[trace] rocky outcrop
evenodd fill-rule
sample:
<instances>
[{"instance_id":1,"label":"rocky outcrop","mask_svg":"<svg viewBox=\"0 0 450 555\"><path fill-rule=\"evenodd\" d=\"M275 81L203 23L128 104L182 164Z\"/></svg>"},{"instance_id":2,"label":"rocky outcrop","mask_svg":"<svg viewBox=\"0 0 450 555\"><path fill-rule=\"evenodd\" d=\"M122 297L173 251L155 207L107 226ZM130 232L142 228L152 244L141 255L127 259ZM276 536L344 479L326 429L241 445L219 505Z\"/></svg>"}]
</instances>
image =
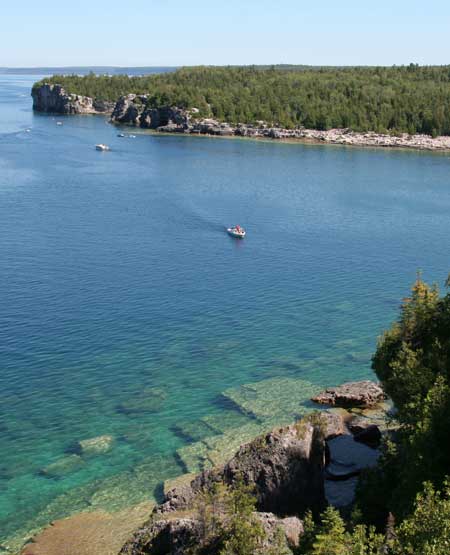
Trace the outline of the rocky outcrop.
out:
<instances>
[{"instance_id":1,"label":"rocky outcrop","mask_svg":"<svg viewBox=\"0 0 450 555\"><path fill-rule=\"evenodd\" d=\"M345 411L341 411L345 414L341 414L337 412L333 412L331 411L323 411L319 413L318 421L323 434L325 440L329 440L349 432L346 425L346 419L348 419L348 413Z\"/></svg>"},{"instance_id":2,"label":"rocky outcrop","mask_svg":"<svg viewBox=\"0 0 450 555\"><path fill-rule=\"evenodd\" d=\"M224 466L203 472L191 481L183 480L165 495L165 501L155 509L149 522L134 534L121 551L122 555L164 554L179 555L185 553L188 547L199 542L202 528L199 518L198 508L204 499L204 493L213 491L216 484L222 483L232 488L241 481L252 487L256 497L256 518L260 521L266 533L266 540L270 545L281 528L288 546L296 547L303 529L302 523L297 516L311 508L316 515L326 506L323 476L325 461L325 446L323 429L315 419L306 418L296 424L275 430L242 446L231 460Z\"/></svg>"},{"instance_id":3,"label":"rocky outcrop","mask_svg":"<svg viewBox=\"0 0 450 555\"><path fill-rule=\"evenodd\" d=\"M114 107L114 103L90 98L90 97L72 94L68 93L62 86L55 84L45 84L33 88L32 92L33 104L33 110L41 112L64 114L104 114L111 113Z\"/></svg>"},{"instance_id":4,"label":"rocky outcrop","mask_svg":"<svg viewBox=\"0 0 450 555\"><path fill-rule=\"evenodd\" d=\"M362 381L358 382L350 382L334 388L329 388L312 399L316 403L329 405L346 408L353 407L372 407L383 401L386 397L380 385L371 381Z\"/></svg>"},{"instance_id":5,"label":"rocky outcrop","mask_svg":"<svg viewBox=\"0 0 450 555\"><path fill-rule=\"evenodd\" d=\"M254 485L258 510L282 514L300 514L309 508L318 513L325 507L322 472L325 463L323 438L319 429L305 419L299 423L268 434L242 447L224 468L222 475L225 483L232 484L242 478L246 484Z\"/></svg>"},{"instance_id":6,"label":"rocky outcrop","mask_svg":"<svg viewBox=\"0 0 450 555\"><path fill-rule=\"evenodd\" d=\"M124 545L120 552L120 555L141 555L145 554L158 555L184 555L188 549L197 544L201 541L201 525L200 521L194 518L173 518L169 519L153 520L136 532L132 538Z\"/></svg>"},{"instance_id":7,"label":"rocky outcrop","mask_svg":"<svg viewBox=\"0 0 450 555\"><path fill-rule=\"evenodd\" d=\"M242 479L244 483L253 486L257 500L257 510L282 514L300 514L310 507L317 514L325 507L322 472L325 462L325 447L323 434L319 426L311 424L307 418L296 424L273 431L241 447L233 458L223 467L202 472L190 485L174 489L168 492L164 503L155 509L155 513L162 514L186 509L192 506L195 499L202 491L210 489L214 483L221 482L231 486Z\"/></svg>"},{"instance_id":8,"label":"rocky outcrop","mask_svg":"<svg viewBox=\"0 0 450 555\"><path fill-rule=\"evenodd\" d=\"M142 555L146 554L157 555L185 555L194 546L198 546L204 538L204 529L201 521L194 517L179 517L181 518L164 519L151 521L137 532L122 548L119 555ZM294 549L299 545L300 538L304 530L302 521L296 517L280 518L271 513L257 512L253 514L255 521L261 524L265 534L265 539L256 555L264 555L278 539L277 534L281 531L284 537L284 541L287 547ZM214 545L205 546L202 552L207 553L216 553Z\"/></svg>"},{"instance_id":9,"label":"rocky outcrop","mask_svg":"<svg viewBox=\"0 0 450 555\"><path fill-rule=\"evenodd\" d=\"M184 132L188 129L189 123L189 112L176 107L162 106L157 108L147 107L147 95L142 95L131 94L120 97L115 106L111 116L111 122L116 123L169 132Z\"/></svg>"},{"instance_id":10,"label":"rocky outcrop","mask_svg":"<svg viewBox=\"0 0 450 555\"><path fill-rule=\"evenodd\" d=\"M298 548L301 536L304 532L304 527L302 521L296 517L290 517L280 518L271 513L263 513L255 513L255 515L262 525L267 539L263 549L271 546L276 540L276 535L279 530L283 532L288 548Z\"/></svg>"},{"instance_id":11,"label":"rocky outcrop","mask_svg":"<svg viewBox=\"0 0 450 555\"><path fill-rule=\"evenodd\" d=\"M129 94L121 97L118 100L111 115L111 121L122 124L138 126L140 123L140 117L144 109L147 99L148 98L144 95Z\"/></svg>"}]
</instances>

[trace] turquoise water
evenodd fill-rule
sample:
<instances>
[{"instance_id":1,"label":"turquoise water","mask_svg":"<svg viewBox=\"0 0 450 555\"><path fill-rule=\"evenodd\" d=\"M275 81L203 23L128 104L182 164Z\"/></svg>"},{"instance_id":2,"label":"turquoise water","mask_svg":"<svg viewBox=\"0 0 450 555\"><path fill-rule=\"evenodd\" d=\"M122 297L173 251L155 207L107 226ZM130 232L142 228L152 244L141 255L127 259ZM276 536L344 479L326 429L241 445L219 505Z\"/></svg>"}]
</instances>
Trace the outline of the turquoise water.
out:
<instances>
[{"instance_id":1,"label":"turquoise water","mask_svg":"<svg viewBox=\"0 0 450 555\"><path fill-rule=\"evenodd\" d=\"M271 421L262 410L268 392L293 392L289 407L269 407L275 419L288 416L307 400L313 388L371 376L370 359L377 337L393 318L419 267L427 280L443 283L449 269L447 244L450 233L450 157L439 154L140 134L134 139L117 137L118 130L99 117L32 115L29 92L33 77L0 76L0 431L0 538L22 537L51 520L82 509L117 508L161 495L162 480L196 468L179 453L196 438L200 418L219 415L223 432ZM107 434L113 437L112 449L95 456L77 455L75 466L55 475L41 470L75 452L76 441ZM240 385L262 381L262 392L252 390L241 409L250 407L251 419L238 415L235 392ZM224 227L236 223L244 224L249 234L241 243L225 235ZM111 145L111 152L98 153L93 146L101 141Z\"/></svg>"}]
</instances>

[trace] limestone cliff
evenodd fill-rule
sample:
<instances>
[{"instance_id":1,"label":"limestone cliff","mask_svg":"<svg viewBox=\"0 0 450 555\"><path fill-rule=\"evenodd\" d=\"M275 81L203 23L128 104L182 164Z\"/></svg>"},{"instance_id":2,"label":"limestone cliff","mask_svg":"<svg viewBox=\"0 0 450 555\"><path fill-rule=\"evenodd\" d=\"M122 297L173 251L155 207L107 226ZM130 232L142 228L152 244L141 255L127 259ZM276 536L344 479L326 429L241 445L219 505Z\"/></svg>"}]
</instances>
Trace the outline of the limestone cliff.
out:
<instances>
[{"instance_id":1,"label":"limestone cliff","mask_svg":"<svg viewBox=\"0 0 450 555\"><path fill-rule=\"evenodd\" d=\"M33 88L32 92L33 104L33 109L40 112L64 114L106 114L111 113L116 103L113 103L80 95L70 94L60 85L44 84Z\"/></svg>"},{"instance_id":2,"label":"limestone cliff","mask_svg":"<svg viewBox=\"0 0 450 555\"><path fill-rule=\"evenodd\" d=\"M128 94L119 98L111 115L111 121L115 123L137 126L142 128L157 129L167 128L175 130L184 131L188 129L189 123L189 112L176 107L163 106L155 108L147 108L147 95Z\"/></svg>"}]
</instances>

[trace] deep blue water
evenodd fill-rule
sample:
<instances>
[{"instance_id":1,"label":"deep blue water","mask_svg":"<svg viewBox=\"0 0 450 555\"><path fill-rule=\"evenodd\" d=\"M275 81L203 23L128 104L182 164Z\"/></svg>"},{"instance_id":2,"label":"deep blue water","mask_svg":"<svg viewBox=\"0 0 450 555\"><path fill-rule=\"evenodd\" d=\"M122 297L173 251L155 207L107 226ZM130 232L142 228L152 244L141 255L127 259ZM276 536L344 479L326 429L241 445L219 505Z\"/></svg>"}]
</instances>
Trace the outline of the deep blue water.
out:
<instances>
[{"instance_id":1,"label":"deep blue water","mask_svg":"<svg viewBox=\"0 0 450 555\"><path fill-rule=\"evenodd\" d=\"M0 538L21 536L53 519L85 508L113 508L160 495L162 480L185 471L174 453L188 442L173 428L209 415L231 414L220 393L243 384L289 377L318 387L371 376L370 361L379 334L388 326L420 267L426 279L442 284L449 270L448 241L450 234L450 157L441 154L140 134L134 139L117 137L118 130L101 117L64 117L32 114L29 93L34 77L1 75L0 88ZM106 454L81 459L80 467L56 477L43 476L39 471L70 453L75 441L106 434L114 436L114 447ZM124 410L125 405L160 394L156 410ZM224 233L225 225L243 224L249 233L244 241L233 240ZM111 145L111 152L98 153L93 146L101 141Z\"/></svg>"}]
</instances>

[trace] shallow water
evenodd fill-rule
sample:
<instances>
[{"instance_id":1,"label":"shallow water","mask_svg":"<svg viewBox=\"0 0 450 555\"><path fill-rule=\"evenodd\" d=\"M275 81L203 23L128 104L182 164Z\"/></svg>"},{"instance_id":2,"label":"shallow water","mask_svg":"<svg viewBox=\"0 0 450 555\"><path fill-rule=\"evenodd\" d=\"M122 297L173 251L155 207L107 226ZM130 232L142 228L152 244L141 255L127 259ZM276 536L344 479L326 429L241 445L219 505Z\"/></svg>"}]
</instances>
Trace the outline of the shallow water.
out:
<instances>
[{"instance_id":1,"label":"shallow water","mask_svg":"<svg viewBox=\"0 0 450 555\"><path fill-rule=\"evenodd\" d=\"M245 429L233 404L220 394L239 385L267 380L261 391L252 389L243 403L253 414L250 424L264 421L263 407L272 390L280 393L280 410L272 404L275 419L290 416L281 399L290 385L283 378L295 380L299 406L306 403L312 388L371 376L370 359L378 336L393 318L419 267L427 280L443 282L449 269L447 244L450 233L450 158L446 155L411 152L138 134L135 139L117 137L118 130L99 117L32 115L29 93L33 77L0 76L0 372L0 538L21 537L51 520L80 509L115 508L160 495L162 480L186 471L175 451L184 448L202 416L219 415L225 426ZM114 444L106 454L81 457L78 465L55 476L42 475L42 469L73 452L75 441L106 434L113 436ZM249 233L244 241L233 240L224 233L226 225L242 223ZM101 141L111 145L111 152L98 153L93 146Z\"/></svg>"}]
</instances>

